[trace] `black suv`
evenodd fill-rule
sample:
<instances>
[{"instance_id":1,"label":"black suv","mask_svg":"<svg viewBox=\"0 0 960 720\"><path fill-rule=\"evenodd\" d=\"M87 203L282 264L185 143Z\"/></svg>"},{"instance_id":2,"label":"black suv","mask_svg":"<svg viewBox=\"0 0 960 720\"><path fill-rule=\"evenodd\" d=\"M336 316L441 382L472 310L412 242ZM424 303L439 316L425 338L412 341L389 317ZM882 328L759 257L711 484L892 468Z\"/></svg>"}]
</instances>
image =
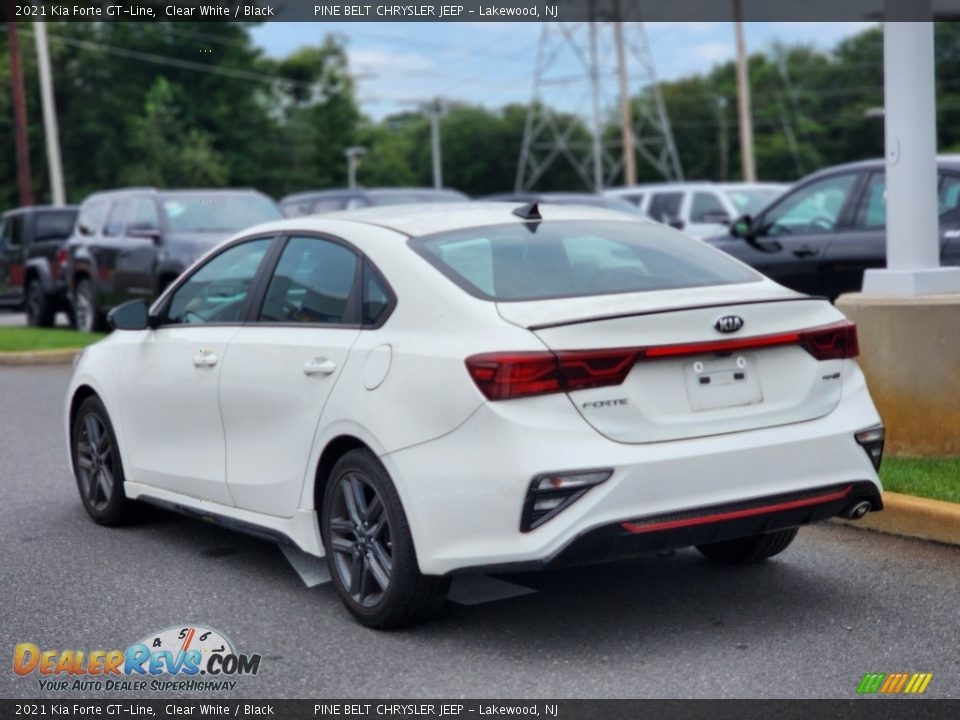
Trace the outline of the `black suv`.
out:
<instances>
[{"instance_id":1,"label":"black suv","mask_svg":"<svg viewBox=\"0 0 960 720\"><path fill-rule=\"evenodd\" d=\"M886 261L886 213L885 162L879 159L831 167L805 178L753 217L745 216L731 224L728 235L707 239L708 243L732 255L782 284L801 292L834 298L846 292L858 292L861 288L864 269L885 267ZM960 265L960 156L938 158L938 197L940 217L941 264Z\"/></svg>"},{"instance_id":2,"label":"black suv","mask_svg":"<svg viewBox=\"0 0 960 720\"><path fill-rule=\"evenodd\" d=\"M66 297L64 271L66 256L63 248L77 218L77 208L72 206L35 206L11 210L0 215L0 308L25 311L30 326L53 326L58 311L71 312Z\"/></svg>"},{"instance_id":3,"label":"black suv","mask_svg":"<svg viewBox=\"0 0 960 720\"><path fill-rule=\"evenodd\" d=\"M157 190L150 187L103 192L91 196L82 203L74 232L67 244L69 295L79 329L87 332L106 329L105 316L110 309L131 299L143 298L148 302L157 296L198 257L231 235L253 225L282 218L281 210L272 199L256 191L247 189L207 190Z\"/></svg>"}]
</instances>

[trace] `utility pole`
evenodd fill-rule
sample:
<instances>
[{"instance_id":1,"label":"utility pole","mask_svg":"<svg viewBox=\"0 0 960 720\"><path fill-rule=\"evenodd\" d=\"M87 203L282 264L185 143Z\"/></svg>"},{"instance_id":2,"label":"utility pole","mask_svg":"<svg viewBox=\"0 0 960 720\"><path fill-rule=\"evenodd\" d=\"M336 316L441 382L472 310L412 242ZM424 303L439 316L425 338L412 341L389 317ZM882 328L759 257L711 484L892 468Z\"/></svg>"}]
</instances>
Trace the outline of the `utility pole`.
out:
<instances>
[{"instance_id":1,"label":"utility pole","mask_svg":"<svg viewBox=\"0 0 960 720\"><path fill-rule=\"evenodd\" d=\"M634 129L631 103L627 73L627 65L619 0L616 0L615 6L616 18L614 25L614 34L617 58L621 117L622 150L624 174L624 185L629 186L635 185L637 181L636 164L634 145Z\"/></svg>"},{"instance_id":2,"label":"utility pole","mask_svg":"<svg viewBox=\"0 0 960 720\"><path fill-rule=\"evenodd\" d=\"M597 24L593 21L594 13L594 4L590 3L589 42L593 132L592 141L593 191L597 193L601 192L603 188L603 153L602 120L600 110L600 88L597 37Z\"/></svg>"},{"instance_id":3,"label":"utility pole","mask_svg":"<svg viewBox=\"0 0 960 720\"><path fill-rule=\"evenodd\" d=\"M44 127L52 204L57 205L65 205L65 191L60 149L58 125L45 23L34 22L35 40L37 52Z\"/></svg>"},{"instance_id":4,"label":"utility pole","mask_svg":"<svg viewBox=\"0 0 960 720\"><path fill-rule=\"evenodd\" d=\"M442 189L443 185L442 172L442 153L440 133L440 119L443 113L443 106L442 102L439 98L426 105L426 111L429 117L431 126L431 149L433 181L434 188L438 189Z\"/></svg>"},{"instance_id":5,"label":"utility pole","mask_svg":"<svg viewBox=\"0 0 960 720\"><path fill-rule=\"evenodd\" d=\"M15 150L20 206L33 206L32 187L28 141L24 85L17 26L15 19L15 7L14 0L5 0L5 8L7 35L10 57L12 102L14 114Z\"/></svg>"},{"instance_id":6,"label":"utility pole","mask_svg":"<svg viewBox=\"0 0 960 720\"><path fill-rule=\"evenodd\" d=\"M366 154L366 148L361 146L355 146L353 147L348 147L344 152L347 158L348 184L348 188L352 189L357 187L356 173L360 157Z\"/></svg>"},{"instance_id":7,"label":"utility pole","mask_svg":"<svg viewBox=\"0 0 960 720\"><path fill-rule=\"evenodd\" d=\"M746 182L756 182L756 171L753 141L753 132L748 65L748 60L746 52L742 16L742 0L732 0L736 40L737 59L736 70L738 94L738 103L742 180Z\"/></svg>"},{"instance_id":8,"label":"utility pole","mask_svg":"<svg viewBox=\"0 0 960 720\"><path fill-rule=\"evenodd\" d=\"M719 95L716 99L716 104L718 116L718 127L719 167L719 181L728 181L728 156L729 152L728 147L729 143L728 136L727 113L727 98Z\"/></svg>"}]
</instances>

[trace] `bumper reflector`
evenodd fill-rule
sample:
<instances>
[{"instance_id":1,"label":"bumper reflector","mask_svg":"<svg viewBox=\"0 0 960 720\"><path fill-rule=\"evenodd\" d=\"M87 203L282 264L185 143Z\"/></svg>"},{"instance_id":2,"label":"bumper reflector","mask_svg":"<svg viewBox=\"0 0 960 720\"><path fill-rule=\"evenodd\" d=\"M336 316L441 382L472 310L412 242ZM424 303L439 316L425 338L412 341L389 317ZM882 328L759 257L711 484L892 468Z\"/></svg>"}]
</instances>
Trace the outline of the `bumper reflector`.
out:
<instances>
[{"instance_id":1,"label":"bumper reflector","mask_svg":"<svg viewBox=\"0 0 960 720\"><path fill-rule=\"evenodd\" d=\"M879 470L882 459L885 437L885 430L882 424L859 432L854 435L857 442L865 451L873 464L875 470Z\"/></svg>"},{"instance_id":2,"label":"bumper reflector","mask_svg":"<svg viewBox=\"0 0 960 720\"><path fill-rule=\"evenodd\" d=\"M522 512L520 528L522 532L528 532L546 522L576 501L593 487L606 481L614 472L609 469L540 474L531 481Z\"/></svg>"}]
</instances>

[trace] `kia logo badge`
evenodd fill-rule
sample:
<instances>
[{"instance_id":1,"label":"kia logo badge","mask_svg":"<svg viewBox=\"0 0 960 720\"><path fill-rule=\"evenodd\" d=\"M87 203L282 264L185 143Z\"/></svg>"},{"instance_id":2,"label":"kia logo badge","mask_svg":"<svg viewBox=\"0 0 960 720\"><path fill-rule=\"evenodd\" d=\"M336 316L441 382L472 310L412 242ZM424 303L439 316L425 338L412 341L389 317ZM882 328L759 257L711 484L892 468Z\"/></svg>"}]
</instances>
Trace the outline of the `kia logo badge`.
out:
<instances>
[{"instance_id":1,"label":"kia logo badge","mask_svg":"<svg viewBox=\"0 0 960 720\"><path fill-rule=\"evenodd\" d=\"M744 324L743 318L735 315L728 315L719 318L714 324L714 328L721 333L732 333L741 329Z\"/></svg>"}]
</instances>

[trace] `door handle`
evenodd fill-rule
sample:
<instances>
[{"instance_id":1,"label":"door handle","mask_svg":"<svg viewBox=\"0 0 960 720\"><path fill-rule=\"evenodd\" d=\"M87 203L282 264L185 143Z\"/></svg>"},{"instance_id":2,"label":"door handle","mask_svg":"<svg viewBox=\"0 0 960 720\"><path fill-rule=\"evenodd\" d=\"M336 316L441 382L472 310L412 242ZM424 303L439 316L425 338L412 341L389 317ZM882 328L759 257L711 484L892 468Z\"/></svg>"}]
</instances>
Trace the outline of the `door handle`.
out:
<instances>
[{"instance_id":1,"label":"door handle","mask_svg":"<svg viewBox=\"0 0 960 720\"><path fill-rule=\"evenodd\" d=\"M211 352L202 351L193 357L193 364L197 367L213 367L217 364L219 359L218 356Z\"/></svg>"},{"instance_id":2,"label":"door handle","mask_svg":"<svg viewBox=\"0 0 960 720\"><path fill-rule=\"evenodd\" d=\"M337 366L335 361L324 358L314 358L304 364L303 370L305 374L309 376L316 375L329 375L335 372Z\"/></svg>"},{"instance_id":3,"label":"door handle","mask_svg":"<svg viewBox=\"0 0 960 720\"><path fill-rule=\"evenodd\" d=\"M793 253L797 258L802 258L814 256L819 252L815 249L809 248L799 248L801 249L794 250Z\"/></svg>"}]
</instances>

